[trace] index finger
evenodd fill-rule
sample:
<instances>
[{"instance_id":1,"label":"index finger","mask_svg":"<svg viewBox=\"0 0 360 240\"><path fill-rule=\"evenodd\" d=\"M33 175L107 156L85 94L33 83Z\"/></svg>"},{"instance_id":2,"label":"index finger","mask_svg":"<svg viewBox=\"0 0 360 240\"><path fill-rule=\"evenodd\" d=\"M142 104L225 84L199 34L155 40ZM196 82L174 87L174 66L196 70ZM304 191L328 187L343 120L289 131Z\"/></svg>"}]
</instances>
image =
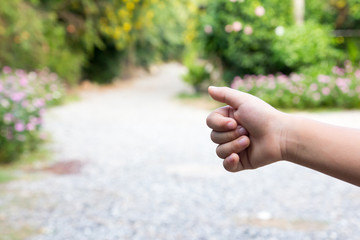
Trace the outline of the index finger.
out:
<instances>
[{"instance_id":1,"label":"index finger","mask_svg":"<svg viewBox=\"0 0 360 240\"><path fill-rule=\"evenodd\" d=\"M210 114L209 115L206 120L208 127L214 130L215 131L222 132L226 131L233 130L237 127L238 123L234 120L233 115L233 108L229 106L225 106L217 109Z\"/></svg>"}]
</instances>

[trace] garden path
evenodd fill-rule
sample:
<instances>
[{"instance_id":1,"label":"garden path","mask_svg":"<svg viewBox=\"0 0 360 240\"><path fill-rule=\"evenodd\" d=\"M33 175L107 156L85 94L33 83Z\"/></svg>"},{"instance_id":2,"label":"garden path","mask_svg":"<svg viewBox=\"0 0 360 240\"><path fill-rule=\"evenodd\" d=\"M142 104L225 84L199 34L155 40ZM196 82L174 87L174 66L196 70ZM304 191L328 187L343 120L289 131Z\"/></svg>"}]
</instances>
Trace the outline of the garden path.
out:
<instances>
[{"instance_id":1,"label":"garden path","mask_svg":"<svg viewBox=\"0 0 360 240\"><path fill-rule=\"evenodd\" d=\"M187 88L182 82L180 76L185 70L177 64L168 64L160 67L156 73L138 78L126 86L97 91L84 91L82 100L52 109L46 116L46 130L52 133L53 140L49 147L54 151L54 161L66 161L78 163L73 174L54 174L47 171L28 173L25 178L0 186L0 223L4 232L0 234L0 240L13 239L21 232L21 239L42 240L69 240L172 239L356 239L360 234L360 193L358 188L314 171L283 162L253 171L231 174L222 169L222 161L215 156L215 145L208 140L210 131L204 123L209 110L185 104L175 97L177 93ZM360 112L336 112L332 113L298 113L320 120L360 127Z\"/></svg>"}]
</instances>

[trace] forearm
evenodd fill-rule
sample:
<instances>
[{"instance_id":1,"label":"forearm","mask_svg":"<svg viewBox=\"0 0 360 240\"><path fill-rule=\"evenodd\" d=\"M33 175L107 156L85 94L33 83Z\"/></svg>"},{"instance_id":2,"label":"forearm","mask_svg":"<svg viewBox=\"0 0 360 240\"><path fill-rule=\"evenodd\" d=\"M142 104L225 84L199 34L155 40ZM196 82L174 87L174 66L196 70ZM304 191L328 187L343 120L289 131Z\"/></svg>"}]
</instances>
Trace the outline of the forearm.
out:
<instances>
[{"instance_id":1,"label":"forearm","mask_svg":"<svg viewBox=\"0 0 360 240\"><path fill-rule=\"evenodd\" d=\"M283 144L283 158L294 163L322 172L326 174L351 183L360 186L360 130L335 126L295 116L288 116L284 137L285 141Z\"/></svg>"}]
</instances>

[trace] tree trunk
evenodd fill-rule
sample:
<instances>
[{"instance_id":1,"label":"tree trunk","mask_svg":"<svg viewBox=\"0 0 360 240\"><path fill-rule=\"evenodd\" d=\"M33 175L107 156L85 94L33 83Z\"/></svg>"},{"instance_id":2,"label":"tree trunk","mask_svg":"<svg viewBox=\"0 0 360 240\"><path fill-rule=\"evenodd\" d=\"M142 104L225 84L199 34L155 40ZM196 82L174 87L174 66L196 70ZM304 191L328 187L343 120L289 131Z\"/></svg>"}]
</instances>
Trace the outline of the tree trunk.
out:
<instances>
[{"instance_id":1,"label":"tree trunk","mask_svg":"<svg viewBox=\"0 0 360 240\"><path fill-rule=\"evenodd\" d=\"M304 24L305 8L305 0L293 0L294 8L294 13L295 23L298 25L302 25Z\"/></svg>"}]
</instances>

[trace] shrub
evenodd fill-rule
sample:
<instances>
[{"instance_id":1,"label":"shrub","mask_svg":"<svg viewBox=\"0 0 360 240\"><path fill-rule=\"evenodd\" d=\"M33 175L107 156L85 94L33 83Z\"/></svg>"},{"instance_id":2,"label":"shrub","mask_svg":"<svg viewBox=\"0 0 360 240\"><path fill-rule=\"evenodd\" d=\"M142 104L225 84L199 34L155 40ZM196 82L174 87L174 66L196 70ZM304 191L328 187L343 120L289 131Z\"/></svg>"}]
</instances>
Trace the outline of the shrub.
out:
<instances>
[{"instance_id":1,"label":"shrub","mask_svg":"<svg viewBox=\"0 0 360 240\"><path fill-rule=\"evenodd\" d=\"M196 92L199 92L203 90L202 88L202 84L205 82L208 82L210 79L210 74L205 65L203 64L198 64L194 63L188 66L187 65L188 70L187 75L186 73L183 77L184 81L190 84L195 88Z\"/></svg>"},{"instance_id":2,"label":"shrub","mask_svg":"<svg viewBox=\"0 0 360 240\"><path fill-rule=\"evenodd\" d=\"M1 40L0 49L0 66L11 66L15 68L20 68L29 71L36 69L41 69L47 67L58 74L72 84L76 83L81 74L81 67L84 61L85 55L77 50L72 48L67 40L67 34L65 26L58 22L57 17L53 12L41 11L29 2L21 0L15 0L13 1L0 1L0 36Z\"/></svg>"},{"instance_id":3,"label":"shrub","mask_svg":"<svg viewBox=\"0 0 360 240\"><path fill-rule=\"evenodd\" d=\"M332 73L328 75L320 74L315 78L307 77L306 75L293 73L288 76L283 74L271 75L247 75L242 78L237 76L234 79L231 86L236 89L247 92L259 97L275 107L286 108L309 108L328 107L351 108L356 108L360 107L360 65L356 68L352 65L350 61L346 61L344 67L333 66Z\"/></svg>"},{"instance_id":4,"label":"shrub","mask_svg":"<svg viewBox=\"0 0 360 240\"><path fill-rule=\"evenodd\" d=\"M331 36L330 28L310 21L300 26L296 25L286 28L281 36L277 36L273 46L274 60L284 65L293 71L298 71L303 68L325 62L329 62L335 64L337 60L341 59L342 55L340 51L335 49L334 39Z\"/></svg>"},{"instance_id":5,"label":"shrub","mask_svg":"<svg viewBox=\"0 0 360 240\"><path fill-rule=\"evenodd\" d=\"M4 163L11 162L17 159L22 152L34 150L42 138L40 131L42 124L44 111L47 106L58 104L61 102L65 89L61 84L57 75L46 70L27 73L22 70L17 70L13 71L10 67L4 67L0 75L0 163Z\"/></svg>"},{"instance_id":6,"label":"shrub","mask_svg":"<svg viewBox=\"0 0 360 240\"><path fill-rule=\"evenodd\" d=\"M203 11L198 14L198 22L197 35L195 43L198 49L204 53L204 57L211 60L215 58L220 58L224 68L225 76L230 75L234 76L235 73L242 75L247 74L263 74L275 71L280 71L283 66L274 60L272 48L273 42L276 36L275 29L292 23L292 10L291 1L270 0L258 1L237 1L222 0L218 1L210 1L206 6ZM226 72L232 73L228 75Z\"/></svg>"}]
</instances>

